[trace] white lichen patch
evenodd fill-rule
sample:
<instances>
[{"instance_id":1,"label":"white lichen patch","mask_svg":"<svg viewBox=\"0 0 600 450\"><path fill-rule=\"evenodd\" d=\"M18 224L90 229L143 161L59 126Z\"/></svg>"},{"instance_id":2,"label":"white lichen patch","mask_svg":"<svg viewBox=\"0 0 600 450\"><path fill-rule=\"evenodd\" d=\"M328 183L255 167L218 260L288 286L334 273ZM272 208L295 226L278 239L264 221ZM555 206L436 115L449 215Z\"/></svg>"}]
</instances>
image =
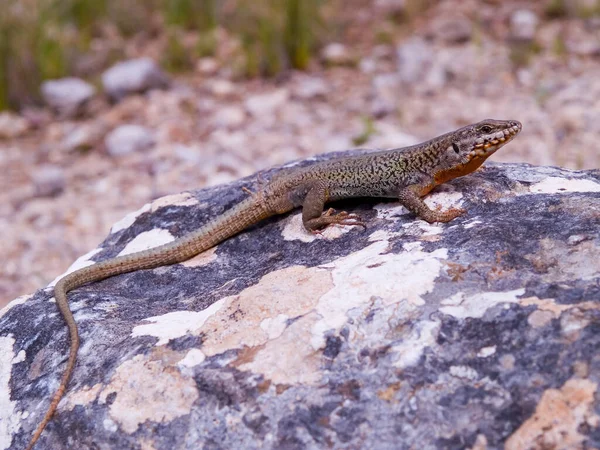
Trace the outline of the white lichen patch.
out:
<instances>
[{"instance_id":1,"label":"white lichen patch","mask_svg":"<svg viewBox=\"0 0 600 450\"><path fill-rule=\"evenodd\" d=\"M598 183L588 179L566 178L558 177L547 177L541 181L533 184L529 188L529 193L536 194L554 194L580 192L600 192L600 183Z\"/></svg>"},{"instance_id":2,"label":"white lichen patch","mask_svg":"<svg viewBox=\"0 0 600 450\"><path fill-rule=\"evenodd\" d=\"M390 221L396 221L400 215L404 215L410 212L402 205L398 203L380 203L375 205L373 209L377 212L377 218Z\"/></svg>"},{"instance_id":3,"label":"white lichen patch","mask_svg":"<svg viewBox=\"0 0 600 450\"><path fill-rule=\"evenodd\" d=\"M261 374L276 384L316 384L322 376L319 369L321 358L321 354L313 349L307 338L314 323L317 318L314 312L295 321L277 338L267 342L248 358L243 353L238 360L241 364L237 365L239 369Z\"/></svg>"},{"instance_id":4,"label":"white lichen patch","mask_svg":"<svg viewBox=\"0 0 600 450\"><path fill-rule=\"evenodd\" d=\"M66 272L60 275L53 280L47 287L51 287L55 286L58 281L62 278L71 273L84 267L90 266L96 263L89 259L98 253L103 249L100 247L95 249L94 249L85 254L81 256L68 268Z\"/></svg>"},{"instance_id":5,"label":"white lichen patch","mask_svg":"<svg viewBox=\"0 0 600 450\"><path fill-rule=\"evenodd\" d=\"M422 220L417 220L403 224L402 226L406 231L405 235L416 236L420 236L424 237L437 236L442 234L444 228L442 226L430 224Z\"/></svg>"},{"instance_id":6,"label":"white lichen patch","mask_svg":"<svg viewBox=\"0 0 600 450\"><path fill-rule=\"evenodd\" d=\"M197 312L189 311L177 311L158 316L149 317L143 320L151 323L137 326L132 330L131 337L148 336L153 336L159 339L156 345L165 345L171 340L188 334L200 330L206 321L208 319L219 311L226 303L225 299L221 299L208 307L202 311Z\"/></svg>"},{"instance_id":7,"label":"white lichen patch","mask_svg":"<svg viewBox=\"0 0 600 450\"><path fill-rule=\"evenodd\" d=\"M469 380L474 381L478 379L479 375L477 371L471 367L463 365L454 365L449 367L449 374L455 377Z\"/></svg>"},{"instance_id":8,"label":"white lichen patch","mask_svg":"<svg viewBox=\"0 0 600 450\"><path fill-rule=\"evenodd\" d=\"M451 208L460 208L463 203L463 193L456 191L444 191L440 192L434 192L430 194L423 199L424 201L431 209L444 211Z\"/></svg>"},{"instance_id":9,"label":"white lichen patch","mask_svg":"<svg viewBox=\"0 0 600 450\"><path fill-rule=\"evenodd\" d=\"M423 321L415 323L409 335L399 344L392 347L391 351L396 354L394 366L398 368L405 368L417 364L420 359L423 352L427 347L431 347L436 345L436 340L440 327L440 323L435 321Z\"/></svg>"},{"instance_id":10,"label":"white lichen patch","mask_svg":"<svg viewBox=\"0 0 600 450\"><path fill-rule=\"evenodd\" d=\"M69 390L60 404L60 410L73 410L77 406L86 406L95 401L102 389L102 384L98 383L93 386L85 386L76 390Z\"/></svg>"},{"instance_id":11,"label":"white lichen patch","mask_svg":"<svg viewBox=\"0 0 600 450\"><path fill-rule=\"evenodd\" d=\"M392 232L384 229L380 229L370 234L368 239L370 242L385 241L390 241L397 237L401 236L405 233L399 232Z\"/></svg>"},{"instance_id":12,"label":"white lichen patch","mask_svg":"<svg viewBox=\"0 0 600 450\"><path fill-rule=\"evenodd\" d=\"M584 443L588 437L581 430L598 427L600 423L600 418L594 411L595 396L597 389L597 384L589 380L583 379L570 379L559 389L549 389L545 391L537 406L534 414L519 427L507 440L505 446L506 450L515 450L527 448L547 448L574 449L585 448Z\"/></svg>"},{"instance_id":13,"label":"white lichen patch","mask_svg":"<svg viewBox=\"0 0 600 450\"><path fill-rule=\"evenodd\" d=\"M317 234L314 234L306 230L302 222L302 213L292 215L285 220L285 224L282 231L282 237L287 241L293 241L295 240L308 243L318 239L332 240L338 238L351 230L354 226L333 225L327 227Z\"/></svg>"},{"instance_id":14,"label":"white lichen patch","mask_svg":"<svg viewBox=\"0 0 600 450\"><path fill-rule=\"evenodd\" d=\"M13 348L16 340L11 335L6 336L0 336L0 450L6 449L11 446L14 434L19 430L21 420L23 416L22 412L16 412L16 402L11 400L11 391L10 387L11 373L13 365L23 360L19 355L15 355Z\"/></svg>"},{"instance_id":15,"label":"white lichen patch","mask_svg":"<svg viewBox=\"0 0 600 450\"><path fill-rule=\"evenodd\" d=\"M463 197L462 193L455 191L443 191L441 192L434 192L426 196L423 200L431 209L436 210L444 211L451 208L460 208L463 202ZM377 213L377 218L387 220L395 221L398 217L409 213L408 209L399 203L380 203L374 206L374 209Z\"/></svg>"},{"instance_id":16,"label":"white lichen patch","mask_svg":"<svg viewBox=\"0 0 600 450\"><path fill-rule=\"evenodd\" d=\"M287 325L287 321L289 317L285 314L280 314L273 318L269 317L263 320L260 324L261 329L267 333L268 339L274 339L278 337L282 334L285 329Z\"/></svg>"},{"instance_id":17,"label":"white lichen patch","mask_svg":"<svg viewBox=\"0 0 600 450\"><path fill-rule=\"evenodd\" d=\"M541 278L550 283L564 282L568 282L574 279L585 280L594 280L598 275L598 261L600 261L600 247L597 246L593 239L583 241L576 244L578 250L573 252L573 246L569 245L564 241L547 238L539 239L539 247L536 252L525 256L536 268L542 272Z\"/></svg>"},{"instance_id":18,"label":"white lichen patch","mask_svg":"<svg viewBox=\"0 0 600 450\"><path fill-rule=\"evenodd\" d=\"M464 229L469 229L475 227L475 226L484 223L481 221L476 219L472 219L465 224L463 225Z\"/></svg>"},{"instance_id":19,"label":"white lichen patch","mask_svg":"<svg viewBox=\"0 0 600 450\"><path fill-rule=\"evenodd\" d=\"M236 295L224 298L225 306L207 321L203 328L206 335L202 350L208 355L214 355L233 348L252 347L263 345L273 336L282 334L283 315L293 318L308 314L316 307L318 299L331 288L331 277L328 271L317 268L308 269L302 266L292 266L266 275L255 285L248 288ZM281 353L287 350L294 353L295 349L281 349Z\"/></svg>"},{"instance_id":20,"label":"white lichen patch","mask_svg":"<svg viewBox=\"0 0 600 450\"><path fill-rule=\"evenodd\" d=\"M155 229L143 232L138 235L128 243L118 256L122 256L156 247L171 242L176 238L167 230L163 229Z\"/></svg>"},{"instance_id":21,"label":"white lichen patch","mask_svg":"<svg viewBox=\"0 0 600 450\"><path fill-rule=\"evenodd\" d=\"M197 199L192 196L189 192L182 192L182 193L164 196L157 199L153 201L150 205L150 210L155 211L163 207L170 206L193 206L199 203Z\"/></svg>"},{"instance_id":22,"label":"white lichen patch","mask_svg":"<svg viewBox=\"0 0 600 450\"><path fill-rule=\"evenodd\" d=\"M198 399L199 395L193 378L182 375L178 370L173 370L169 362L151 356L137 355L132 359L125 362L118 368L107 386L100 395L100 401L105 403L108 396L113 393L117 394L109 409L110 416L126 433L134 433L139 425L149 420L158 423L167 423L177 418L190 413L193 403Z\"/></svg>"},{"instance_id":23,"label":"white lichen patch","mask_svg":"<svg viewBox=\"0 0 600 450\"><path fill-rule=\"evenodd\" d=\"M551 318L557 318L565 311L575 308L581 310L600 309L600 305L596 302L588 301L571 304L559 304L555 302L555 300L550 298L546 299L541 299L537 297L529 297L520 299L519 304L525 307L532 305L536 306L538 310L550 314Z\"/></svg>"},{"instance_id":24,"label":"white lichen patch","mask_svg":"<svg viewBox=\"0 0 600 450\"><path fill-rule=\"evenodd\" d=\"M151 210L151 204L147 203L140 208L136 211L129 213L124 217L120 220L115 223L111 228L110 233L112 234L129 227L134 223L136 218L142 214Z\"/></svg>"},{"instance_id":25,"label":"white lichen patch","mask_svg":"<svg viewBox=\"0 0 600 450\"><path fill-rule=\"evenodd\" d=\"M487 310L499 304L506 303L519 303L519 296L524 294L525 290L524 288L503 292L491 292L476 294L467 297L462 291L441 302L440 312L462 319L469 317L474 318L481 318Z\"/></svg>"},{"instance_id":26,"label":"white lichen patch","mask_svg":"<svg viewBox=\"0 0 600 450\"><path fill-rule=\"evenodd\" d=\"M491 346L483 347L478 351L477 356L483 358L490 356L496 353L497 347L495 345Z\"/></svg>"},{"instance_id":27,"label":"white lichen patch","mask_svg":"<svg viewBox=\"0 0 600 450\"><path fill-rule=\"evenodd\" d=\"M200 364L206 359L206 356L201 350L193 348L194 349L190 349L182 360L178 362L178 366L183 367L190 368Z\"/></svg>"},{"instance_id":28,"label":"white lichen patch","mask_svg":"<svg viewBox=\"0 0 600 450\"><path fill-rule=\"evenodd\" d=\"M442 261L447 258L447 249L439 249L431 253L423 252L419 242L404 246L406 251L400 254L388 253L388 242L381 241L320 267L331 268L334 287L320 298L316 310L322 318L314 325L312 342L314 349L324 346L324 331L329 330L338 330L346 323L348 311L369 303L372 298L379 298L384 305L406 302L419 306L424 304L423 295L433 290L435 280L440 274L443 266Z\"/></svg>"}]
</instances>

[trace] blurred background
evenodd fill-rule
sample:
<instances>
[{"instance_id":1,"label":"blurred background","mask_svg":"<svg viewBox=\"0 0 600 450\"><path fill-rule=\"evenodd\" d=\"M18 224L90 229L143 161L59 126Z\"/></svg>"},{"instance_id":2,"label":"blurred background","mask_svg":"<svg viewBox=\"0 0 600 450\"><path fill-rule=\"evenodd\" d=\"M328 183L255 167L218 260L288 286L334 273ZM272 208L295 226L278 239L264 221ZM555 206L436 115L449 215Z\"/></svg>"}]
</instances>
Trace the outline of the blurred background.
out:
<instances>
[{"instance_id":1,"label":"blurred background","mask_svg":"<svg viewBox=\"0 0 600 450\"><path fill-rule=\"evenodd\" d=\"M525 125L521 137L493 157L495 161L558 165L575 169L598 168L600 159L600 0L477 1L465 0L0 0L0 305L42 287L103 240L113 223L157 197L230 181L268 167L313 154L356 147L399 147L418 142L483 118L518 119Z\"/></svg>"}]
</instances>

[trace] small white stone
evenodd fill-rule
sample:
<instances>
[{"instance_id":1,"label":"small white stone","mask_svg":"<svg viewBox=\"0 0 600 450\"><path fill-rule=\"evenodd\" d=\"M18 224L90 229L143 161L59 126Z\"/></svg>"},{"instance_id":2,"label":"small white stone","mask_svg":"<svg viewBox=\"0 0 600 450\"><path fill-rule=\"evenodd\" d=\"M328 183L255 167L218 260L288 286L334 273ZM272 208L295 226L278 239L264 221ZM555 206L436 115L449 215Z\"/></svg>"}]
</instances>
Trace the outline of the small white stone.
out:
<instances>
[{"instance_id":1,"label":"small white stone","mask_svg":"<svg viewBox=\"0 0 600 450\"><path fill-rule=\"evenodd\" d=\"M202 58L197 61L196 66L196 70L201 73L205 75L212 75L216 73L219 69L219 65L216 59L209 57L205 57L207 58Z\"/></svg>"},{"instance_id":2,"label":"small white stone","mask_svg":"<svg viewBox=\"0 0 600 450\"><path fill-rule=\"evenodd\" d=\"M534 39L539 20L537 16L533 11L523 9L519 9L512 14L510 20L510 27L513 38L526 41L530 41Z\"/></svg>"},{"instance_id":3,"label":"small white stone","mask_svg":"<svg viewBox=\"0 0 600 450\"><path fill-rule=\"evenodd\" d=\"M43 165L33 172L33 183L35 187L36 195L40 197L53 197L59 195L64 190L66 183L65 175L63 169L57 166L51 165Z\"/></svg>"},{"instance_id":4,"label":"small white stone","mask_svg":"<svg viewBox=\"0 0 600 450\"><path fill-rule=\"evenodd\" d=\"M41 92L45 102L53 109L64 116L70 117L75 116L80 113L85 104L95 95L96 91L95 87L88 83L78 78L70 77L54 80L45 81L41 87Z\"/></svg>"},{"instance_id":5,"label":"small white stone","mask_svg":"<svg viewBox=\"0 0 600 450\"><path fill-rule=\"evenodd\" d=\"M353 62L353 58L346 46L340 43L331 43L324 47L321 53L322 59L327 63L333 65L341 65L350 64Z\"/></svg>"},{"instance_id":6,"label":"small white stone","mask_svg":"<svg viewBox=\"0 0 600 450\"><path fill-rule=\"evenodd\" d=\"M28 130L29 126L27 120L15 114L8 112L0 112L0 139L7 138L14 138L22 135Z\"/></svg>"},{"instance_id":7,"label":"small white stone","mask_svg":"<svg viewBox=\"0 0 600 450\"><path fill-rule=\"evenodd\" d=\"M227 97L233 95L236 91L236 87L231 81L223 79L216 79L210 81L207 85L212 94L217 97Z\"/></svg>"},{"instance_id":8,"label":"small white stone","mask_svg":"<svg viewBox=\"0 0 600 450\"><path fill-rule=\"evenodd\" d=\"M104 89L108 96L115 100L119 100L128 95L135 93L140 93L153 88L164 88L168 83L168 78L156 63L151 58L140 58L122 62L117 64L110 68L102 74L102 81Z\"/></svg>"},{"instance_id":9,"label":"small white stone","mask_svg":"<svg viewBox=\"0 0 600 450\"><path fill-rule=\"evenodd\" d=\"M121 125L108 134L105 140L106 149L109 154L113 156L121 156L135 152L145 150L154 145L155 141L154 137L151 131L143 126L135 125Z\"/></svg>"}]
</instances>

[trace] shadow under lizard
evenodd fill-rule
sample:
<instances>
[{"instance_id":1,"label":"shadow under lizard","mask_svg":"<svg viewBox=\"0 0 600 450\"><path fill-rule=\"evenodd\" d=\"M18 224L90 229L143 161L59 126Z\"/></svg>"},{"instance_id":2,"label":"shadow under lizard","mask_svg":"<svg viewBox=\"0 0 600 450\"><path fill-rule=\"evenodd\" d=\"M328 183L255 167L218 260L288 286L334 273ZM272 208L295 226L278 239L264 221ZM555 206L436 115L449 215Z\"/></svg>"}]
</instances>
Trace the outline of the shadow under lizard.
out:
<instances>
[{"instance_id":1,"label":"shadow under lizard","mask_svg":"<svg viewBox=\"0 0 600 450\"><path fill-rule=\"evenodd\" d=\"M70 335L70 349L67 364L59 385L44 416L27 446L27 450L32 449L55 412L65 393L75 365L80 342L77 325L68 304L67 292L85 284L132 271L179 263L207 250L258 222L272 216L286 213L301 206L304 228L314 233L332 224L367 227L357 215L330 209L324 212L324 205L331 201L357 197L378 197L395 198L416 216L430 222L447 222L463 214L464 210L453 208L443 212L430 209L422 200L435 186L475 171L486 159L521 132L521 123L514 120L497 120L487 119L413 146L339 158L296 169L277 175L260 190L221 215L214 218L199 229L169 243L151 249L106 260L70 273L59 280L54 289L56 303L68 327Z\"/></svg>"}]
</instances>

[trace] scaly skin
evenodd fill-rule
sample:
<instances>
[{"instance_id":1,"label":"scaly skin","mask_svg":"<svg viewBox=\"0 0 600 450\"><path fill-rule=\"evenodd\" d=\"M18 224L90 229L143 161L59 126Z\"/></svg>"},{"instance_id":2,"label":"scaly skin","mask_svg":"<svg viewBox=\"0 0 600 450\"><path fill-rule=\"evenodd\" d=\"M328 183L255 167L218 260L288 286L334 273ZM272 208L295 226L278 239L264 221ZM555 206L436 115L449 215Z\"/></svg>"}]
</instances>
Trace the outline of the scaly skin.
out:
<instances>
[{"instance_id":1,"label":"scaly skin","mask_svg":"<svg viewBox=\"0 0 600 450\"><path fill-rule=\"evenodd\" d=\"M282 214L301 206L303 223L306 229L314 233L332 224L366 226L358 216L343 211L335 214L332 208L323 213L325 204L331 201L355 197L386 197L395 198L417 216L429 222L447 222L466 212L457 208L443 212L431 210L421 199L436 186L450 180L473 172L492 154L515 137L522 130L519 121L501 121L488 119L414 146L325 161L278 175L260 191L223 214L215 218L196 231L165 245L101 262L78 270L62 278L56 285L54 291L57 305L69 329L70 337L70 350L66 369L44 417L37 428L27 448L31 450L55 412L66 390L75 365L79 343L78 328L68 304L67 292L88 283L123 273L182 262L212 247L258 222L273 215Z\"/></svg>"}]
</instances>

